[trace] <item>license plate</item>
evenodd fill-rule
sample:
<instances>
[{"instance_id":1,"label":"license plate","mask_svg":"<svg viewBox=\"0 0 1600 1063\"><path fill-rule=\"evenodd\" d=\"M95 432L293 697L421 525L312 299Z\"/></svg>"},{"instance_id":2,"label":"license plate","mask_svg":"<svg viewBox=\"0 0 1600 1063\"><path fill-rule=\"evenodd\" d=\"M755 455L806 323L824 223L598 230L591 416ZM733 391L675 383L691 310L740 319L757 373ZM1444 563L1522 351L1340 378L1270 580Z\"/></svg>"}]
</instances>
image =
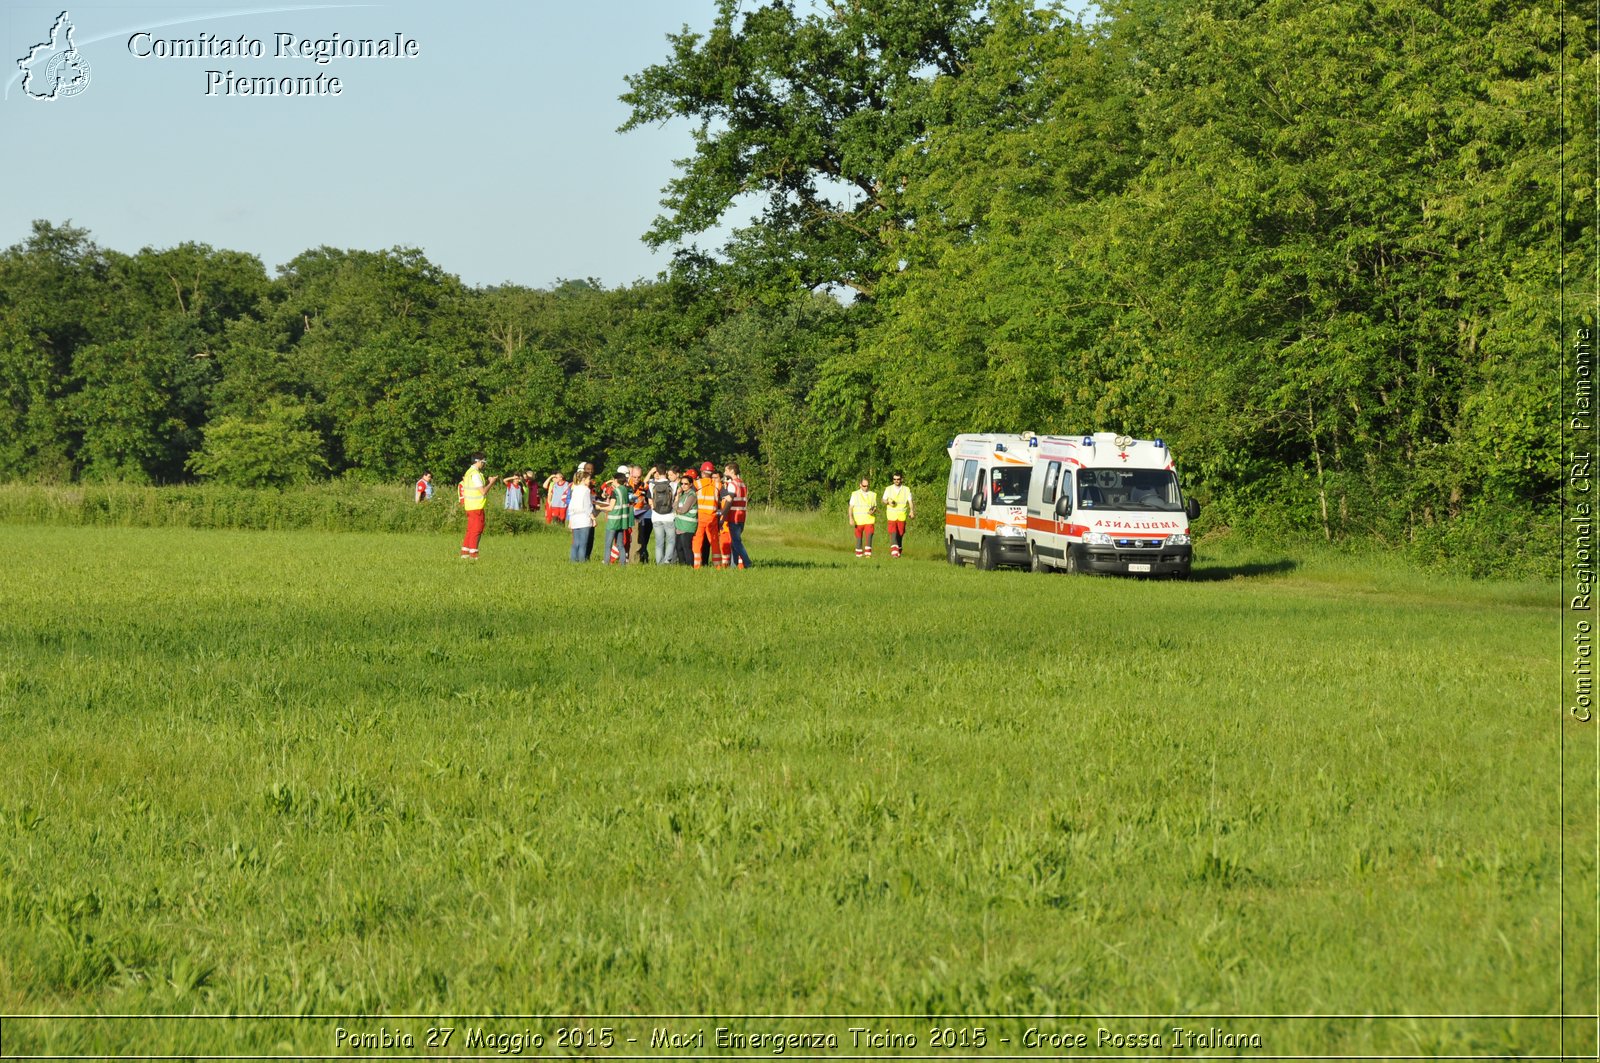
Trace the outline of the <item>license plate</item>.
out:
<instances>
[{"instance_id":1,"label":"license plate","mask_svg":"<svg viewBox=\"0 0 1600 1063\"><path fill-rule=\"evenodd\" d=\"M1151 564L1145 563L1131 563L1127 566L1130 573L1146 573L1151 572L1152 568Z\"/></svg>"}]
</instances>

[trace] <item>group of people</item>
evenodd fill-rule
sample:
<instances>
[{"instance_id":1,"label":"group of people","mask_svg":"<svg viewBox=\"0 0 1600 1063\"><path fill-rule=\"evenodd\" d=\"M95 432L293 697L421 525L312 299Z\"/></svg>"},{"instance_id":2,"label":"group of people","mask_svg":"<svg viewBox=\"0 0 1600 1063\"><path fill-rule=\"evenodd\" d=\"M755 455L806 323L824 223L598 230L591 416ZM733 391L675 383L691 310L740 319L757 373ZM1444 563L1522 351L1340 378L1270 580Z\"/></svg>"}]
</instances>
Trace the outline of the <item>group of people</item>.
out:
<instances>
[{"instance_id":1,"label":"group of people","mask_svg":"<svg viewBox=\"0 0 1600 1063\"><path fill-rule=\"evenodd\" d=\"M581 563L591 559L595 528L604 520L602 563L688 564L693 567L748 568L752 564L742 540L748 509L748 491L735 462L727 462L720 475L711 461L684 469L621 465L606 482L596 487L592 465L581 464L566 492L564 516L572 535L570 560Z\"/></svg>"},{"instance_id":2,"label":"group of people","mask_svg":"<svg viewBox=\"0 0 1600 1063\"><path fill-rule=\"evenodd\" d=\"M847 504L846 516L855 536L855 556L860 558L872 556L879 501L878 494L872 490L870 478L863 478L857 491L853 492ZM902 557L904 539L908 522L914 519L914 502L910 488L906 485L902 474L894 473L890 487L883 489L882 500L885 518L891 538L891 557Z\"/></svg>"},{"instance_id":3,"label":"group of people","mask_svg":"<svg viewBox=\"0 0 1600 1063\"><path fill-rule=\"evenodd\" d=\"M647 472L636 465L621 465L612 477L597 485L592 464L580 464L570 481L559 471L539 485L531 471L506 478L507 509L538 509L542 487L546 523L564 522L572 533L570 560L586 563L592 556L596 527L604 525L603 563L687 564L693 567L748 568L752 562L742 540L750 496L735 461L726 463L720 474L710 461L697 468L676 469L653 466ZM458 488L458 500L468 517L460 557L473 560L478 557L488 491L500 478L484 475L485 456L476 453ZM416 483L415 498L420 503L433 497L432 473L425 473Z\"/></svg>"},{"instance_id":4,"label":"group of people","mask_svg":"<svg viewBox=\"0 0 1600 1063\"><path fill-rule=\"evenodd\" d=\"M742 539L748 508L748 492L736 462L726 462L720 474L710 461L681 470L654 465L646 472L636 465L619 465L614 475L597 486L592 464L581 463L570 480L559 470L539 484L530 470L505 478L507 510L539 509L542 489L546 523L565 522L571 533L570 561L587 562L592 558L595 530L604 521L602 563L688 564L693 567L748 568L751 562ZM484 475L485 456L476 453L458 488L458 501L468 516L460 557L477 559L488 490L500 478ZM871 558L880 499L866 477L848 501L846 515L855 537L855 557ZM901 557L907 524L915 517L912 493L897 472L880 498L891 539L890 556ZM424 473L415 486L416 502L428 501L435 493L431 473Z\"/></svg>"}]
</instances>

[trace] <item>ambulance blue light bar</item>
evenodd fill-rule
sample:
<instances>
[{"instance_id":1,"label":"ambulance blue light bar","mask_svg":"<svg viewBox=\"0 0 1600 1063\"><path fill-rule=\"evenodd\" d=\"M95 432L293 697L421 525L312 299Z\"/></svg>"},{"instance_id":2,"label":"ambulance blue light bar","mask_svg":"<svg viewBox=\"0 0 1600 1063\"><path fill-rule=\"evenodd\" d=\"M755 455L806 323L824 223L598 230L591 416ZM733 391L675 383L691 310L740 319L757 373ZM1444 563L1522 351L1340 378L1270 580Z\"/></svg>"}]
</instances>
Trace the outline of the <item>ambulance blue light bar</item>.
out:
<instances>
[{"instance_id":1,"label":"ambulance blue light bar","mask_svg":"<svg viewBox=\"0 0 1600 1063\"><path fill-rule=\"evenodd\" d=\"M1154 442L1155 447L1159 449L1164 449L1164 441L1158 437Z\"/></svg>"},{"instance_id":2,"label":"ambulance blue light bar","mask_svg":"<svg viewBox=\"0 0 1600 1063\"><path fill-rule=\"evenodd\" d=\"M1083 437L1082 445L1087 446L1094 446L1094 441L1092 436L1087 435Z\"/></svg>"}]
</instances>

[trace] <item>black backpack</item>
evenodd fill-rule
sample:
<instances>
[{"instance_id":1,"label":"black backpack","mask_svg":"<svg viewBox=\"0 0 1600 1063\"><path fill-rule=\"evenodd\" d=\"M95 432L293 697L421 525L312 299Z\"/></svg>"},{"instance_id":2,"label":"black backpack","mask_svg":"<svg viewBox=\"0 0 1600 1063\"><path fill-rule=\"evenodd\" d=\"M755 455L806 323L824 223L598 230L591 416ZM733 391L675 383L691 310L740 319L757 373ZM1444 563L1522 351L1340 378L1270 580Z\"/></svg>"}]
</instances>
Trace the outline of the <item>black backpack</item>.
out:
<instances>
[{"instance_id":1,"label":"black backpack","mask_svg":"<svg viewBox=\"0 0 1600 1063\"><path fill-rule=\"evenodd\" d=\"M662 480L653 482L650 486L649 495L652 510L658 514L669 514L673 512L673 487L668 481Z\"/></svg>"}]
</instances>

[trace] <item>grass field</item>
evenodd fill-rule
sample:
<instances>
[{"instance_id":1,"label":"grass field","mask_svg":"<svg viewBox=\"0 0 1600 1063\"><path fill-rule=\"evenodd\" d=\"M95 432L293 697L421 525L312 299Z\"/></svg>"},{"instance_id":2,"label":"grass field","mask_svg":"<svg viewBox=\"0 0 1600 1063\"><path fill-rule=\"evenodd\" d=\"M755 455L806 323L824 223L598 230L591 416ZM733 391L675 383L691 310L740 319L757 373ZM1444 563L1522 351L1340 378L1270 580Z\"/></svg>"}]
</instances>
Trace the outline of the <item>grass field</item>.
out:
<instances>
[{"instance_id":1,"label":"grass field","mask_svg":"<svg viewBox=\"0 0 1600 1063\"><path fill-rule=\"evenodd\" d=\"M458 562L454 535L0 526L6 570L0 620L0 1006L4 1052L348 1052L335 1028L421 1032L430 1023L291 1016L562 1015L647 1036L646 1014L965 1015L968 1040L942 1052L931 1022L879 1019L864 1024L918 1035L910 1054L982 1054L1017 1048L1027 1027L1087 1032L1089 1053L1140 1049L1095 1038L1210 1025L1263 1040L1219 1054L1552 1054L1562 1032L1548 1017L1562 1008L1561 646L1554 585L1450 581L1370 560L1211 550L1189 583L952 570L925 539L911 559L855 561L841 522L794 516L752 524L757 569L743 573L568 566L564 535L487 536L479 564ZM1593 901L1567 904L1569 1008L1593 998ZM1593 812L1569 818L1565 875L1568 896L1594 896ZM280 1014L248 1021L18 1019L18 1014ZM1455 1019L1201 1018L1201 1016L1469 1015ZM838 1031L848 1022L769 1020L766 1028ZM555 1053L557 1022L495 1026L540 1031Z\"/></svg>"}]
</instances>

